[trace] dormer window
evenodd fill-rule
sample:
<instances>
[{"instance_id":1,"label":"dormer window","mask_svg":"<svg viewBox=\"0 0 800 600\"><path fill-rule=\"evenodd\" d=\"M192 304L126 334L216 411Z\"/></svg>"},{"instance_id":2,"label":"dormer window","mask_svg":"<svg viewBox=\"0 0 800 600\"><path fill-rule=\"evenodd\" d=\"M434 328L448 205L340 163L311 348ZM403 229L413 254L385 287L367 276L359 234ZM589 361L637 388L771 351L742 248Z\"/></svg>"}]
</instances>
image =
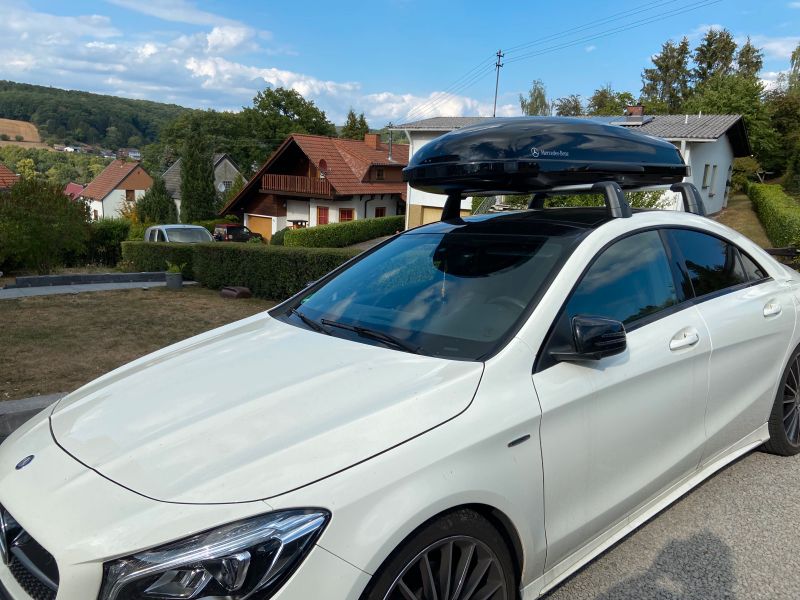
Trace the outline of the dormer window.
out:
<instances>
[{"instance_id":1,"label":"dormer window","mask_svg":"<svg viewBox=\"0 0 800 600\"><path fill-rule=\"evenodd\" d=\"M385 172L383 167L377 167L375 172L375 176L376 180L381 180L381 181L385 179Z\"/></svg>"}]
</instances>

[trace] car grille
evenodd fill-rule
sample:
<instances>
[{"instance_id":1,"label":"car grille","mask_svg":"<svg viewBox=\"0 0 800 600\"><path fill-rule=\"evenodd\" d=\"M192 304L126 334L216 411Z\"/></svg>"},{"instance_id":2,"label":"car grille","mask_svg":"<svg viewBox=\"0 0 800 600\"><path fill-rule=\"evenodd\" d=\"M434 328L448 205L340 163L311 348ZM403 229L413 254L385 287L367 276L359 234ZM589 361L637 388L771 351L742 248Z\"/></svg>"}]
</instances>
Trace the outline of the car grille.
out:
<instances>
[{"instance_id":1,"label":"car grille","mask_svg":"<svg viewBox=\"0 0 800 600\"><path fill-rule=\"evenodd\" d=\"M23 590L34 600L55 600L59 581L58 569L54 557L29 535L5 509L0 505L0 553L14 578Z\"/></svg>"}]
</instances>

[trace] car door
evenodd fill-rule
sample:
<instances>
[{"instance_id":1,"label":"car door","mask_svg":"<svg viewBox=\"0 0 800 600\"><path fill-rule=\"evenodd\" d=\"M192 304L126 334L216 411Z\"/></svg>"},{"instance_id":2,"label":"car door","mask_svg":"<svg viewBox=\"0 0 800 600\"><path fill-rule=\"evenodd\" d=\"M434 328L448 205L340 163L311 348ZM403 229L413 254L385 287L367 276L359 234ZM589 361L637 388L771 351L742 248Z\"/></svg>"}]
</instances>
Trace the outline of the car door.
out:
<instances>
[{"instance_id":1,"label":"car door","mask_svg":"<svg viewBox=\"0 0 800 600\"><path fill-rule=\"evenodd\" d=\"M706 404L708 359L711 347L707 330L697 309L690 303L670 266L668 251L658 230L649 230L624 237L602 251L584 273L565 304L541 353L533 379L542 410L541 431L548 569L614 525L678 479L697 468L705 439L703 420ZM549 353L571 350L571 319L577 315L600 316L622 321L627 327L627 351L598 361L554 362Z\"/></svg>"},{"instance_id":2,"label":"car door","mask_svg":"<svg viewBox=\"0 0 800 600\"><path fill-rule=\"evenodd\" d=\"M790 290L769 277L766 271L752 258L728 241L705 232L677 228L668 230L673 247L673 255L679 261L695 297L695 303L710 332L713 347L709 367L709 397L706 418L707 442L702 461L708 462L766 423L774 400L776 389L795 324L795 310Z\"/></svg>"}]
</instances>

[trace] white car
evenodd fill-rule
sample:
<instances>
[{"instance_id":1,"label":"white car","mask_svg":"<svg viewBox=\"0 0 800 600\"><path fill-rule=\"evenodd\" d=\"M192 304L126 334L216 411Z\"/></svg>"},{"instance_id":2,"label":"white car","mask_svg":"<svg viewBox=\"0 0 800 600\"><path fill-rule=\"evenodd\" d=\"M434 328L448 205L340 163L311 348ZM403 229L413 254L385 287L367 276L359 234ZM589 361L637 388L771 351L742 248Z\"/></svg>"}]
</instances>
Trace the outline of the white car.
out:
<instances>
[{"instance_id":1,"label":"white car","mask_svg":"<svg viewBox=\"0 0 800 600\"><path fill-rule=\"evenodd\" d=\"M144 232L143 240L147 242L195 243L213 242L214 239L208 230L204 227L198 225L176 224L167 224L165 225L156 225L148 227Z\"/></svg>"},{"instance_id":2,"label":"white car","mask_svg":"<svg viewBox=\"0 0 800 600\"><path fill-rule=\"evenodd\" d=\"M365 253L274 309L153 353L84 386L26 424L0 446L0 598L45 600L254 599L298 600L506 600L536 598L724 465L756 447L787 456L800 451L800 335L797 330L799 275L778 263L748 239L705 217L681 212L641 211L622 219L618 210L575 208L534 210L452 219L408 231Z\"/></svg>"}]
</instances>

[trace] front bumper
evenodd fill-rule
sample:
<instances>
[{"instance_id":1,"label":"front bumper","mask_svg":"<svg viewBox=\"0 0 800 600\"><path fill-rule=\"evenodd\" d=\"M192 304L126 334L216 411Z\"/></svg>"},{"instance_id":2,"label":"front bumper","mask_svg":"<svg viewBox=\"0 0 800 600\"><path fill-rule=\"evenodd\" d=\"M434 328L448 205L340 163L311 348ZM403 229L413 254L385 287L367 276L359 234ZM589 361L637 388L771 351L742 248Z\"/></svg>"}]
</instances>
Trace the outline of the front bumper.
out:
<instances>
[{"instance_id":1,"label":"front bumper","mask_svg":"<svg viewBox=\"0 0 800 600\"><path fill-rule=\"evenodd\" d=\"M74 459L56 445L51 435L47 416L43 413L22 427L0 446L0 503L39 544L53 555L58 566L59 582L56 600L96 600L101 586L104 562L125 556L228 523L268 512L273 508L262 501L237 504L193 505L162 502L141 496L110 481ZM275 600L306 600L317 597L347 600L357 600L370 576L320 547L315 547L299 568L275 596ZM0 600L35 600L22 589L6 565L0 560ZM21 458L34 455L33 461L22 469L15 469Z\"/></svg>"}]
</instances>

